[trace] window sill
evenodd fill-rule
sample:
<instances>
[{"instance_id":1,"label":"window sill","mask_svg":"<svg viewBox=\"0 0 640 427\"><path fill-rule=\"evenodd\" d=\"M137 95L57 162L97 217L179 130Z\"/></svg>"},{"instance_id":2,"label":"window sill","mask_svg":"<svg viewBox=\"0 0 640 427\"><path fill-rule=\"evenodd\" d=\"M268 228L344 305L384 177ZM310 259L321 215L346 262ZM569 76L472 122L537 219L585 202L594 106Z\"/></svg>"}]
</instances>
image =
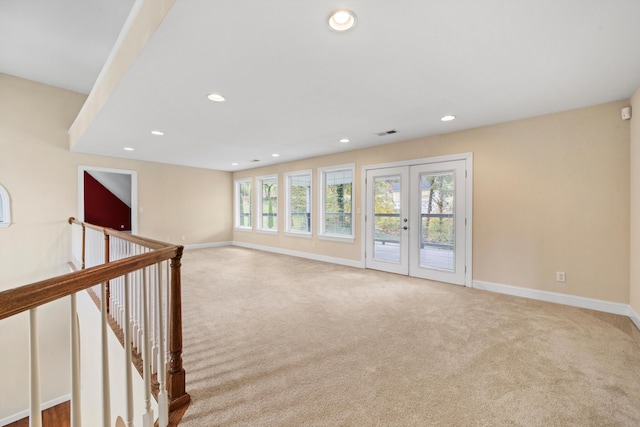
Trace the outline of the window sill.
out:
<instances>
[{"instance_id":1,"label":"window sill","mask_svg":"<svg viewBox=\"0 0 640 427\"><path fill-rule=\"evenodd\" d=\"M278 230L259 229L258 229L257 228L256 232L261 234L276 235L278 234Z\"/></svg>"},{"instance_id":2,"label":"window sill","mask_svg":"<svg viewBox=\"0 0 640 427\"><path fill-rule=\"evenodd\" d=\"M354 243L355 241L355 237L353 236L348 236L328 235L318 235L318 239L323 240L334 241L344 243Z\"/></svg>"},{"instance_id":3,"label":"window sill","mask_svg":"<svg viewBox=\"0 0 640 427\"><path fill-rule=\"evenodd\" d=\"M287 232L283 233L287 236L295 237L310 238L312 237L312 233L302 232L287 231Z\"/></svg>"},{"instance_id":4,"label":"window sill","mask_svg":"<svg viewBox=\"0 0 640 427\"><path fill-rule=\"evenodd\" d=\"M253 232L253 228L243 227L234 227L235 232L236 231L247 232Z\"/></svg>"}]
</instances>

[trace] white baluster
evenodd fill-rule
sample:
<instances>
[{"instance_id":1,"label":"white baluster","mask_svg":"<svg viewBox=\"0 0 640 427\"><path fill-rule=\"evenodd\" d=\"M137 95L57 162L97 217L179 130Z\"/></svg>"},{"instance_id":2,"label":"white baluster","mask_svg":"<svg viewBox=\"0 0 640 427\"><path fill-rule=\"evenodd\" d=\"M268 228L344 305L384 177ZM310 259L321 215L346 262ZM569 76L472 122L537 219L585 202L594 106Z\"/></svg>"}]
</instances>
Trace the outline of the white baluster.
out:
<instances>
[{"instance_id":1,"label":"white baluster","mask_svg":"<svg viewBox=\"0 0 640 427\"><path fill-rule=\"evenodd\" d=\"M150 337L152 341L151 352L151 374L157 374L157 370L158 362L157 364L158 344L158 326L156 304L157 306L157 296L159 283L158 282L157 267L150 270L150 275L151 277L149 291L149 311L151 332L150 333Z\"/></svg>"},{"instance_id":2,"label":"white baluster","mask_svg":"<svg viewBox=\"0 0 640 427\"><path fill-rule=\"evenodd\" d=\"M150 338L149 334L150 330L149 319L147 295L147 288L148 284L147 275L148 271L145 267L143 271L142 291L143 315L142 323L143 329L143 377L145 388L144 402L145 408L145 412L143 416L143 427L153 427L154 422L153 411L151 407L151 390L150 355Z\"/></svg>"},{"instance_id":3,"label":"white baluster","mask_svg":"<svg viewBox=\"0 0 640 427\"><path fill-rule=\"evenodd\" d=\"M30 427L42 427L42 421L40 395L40 382L39 359L38 331L37 322L37 309L34 308L30 310L30 380Z\"/></svg>"},{"instance_id":4,"label":"white baluster","mask_svg":"<svg viewBox=\"0 0 640 427\"><path fill-rule=\"evenodd\" d=\"M105 427L111 427L111 422L110 391L108 345L108 333L106 305L106 283L101 284L101 327L102 371L102 375L103 425Z\"/></svg>"},{"instance_id":5,"label":"white baluster","mask_svg":"<svg viewBox=\"0 0 640 427\"><path fill-rule=\"evenodd\" d=\"M124 293L125 297L124 304L124 313L126 321L124 327L124 341L125 363L126 403L126 414L125 425L128 427L133 427L133 419L134 415L133 410L133 397L132 374L132 360L131 337L131 324L129 312L130 295L129 293L130 287L129 274L125 274L125 278Z\"/></svg>"},{"instance_id":6,"label":"white baluster","mask_svg":"<svg viewBox=\"0 0 640 427\"><path fill-rule=\"evenodd\" d=\"M70 317L71 327L71 346L70 350L71 354L71 423L71 427L81 427L81 413L80 370L80 362L79 358L80 354L80 350L79 343L80 343L77 313L77 307L76 294L71 294L71 313Z\"/></svg>"}]
</instances>

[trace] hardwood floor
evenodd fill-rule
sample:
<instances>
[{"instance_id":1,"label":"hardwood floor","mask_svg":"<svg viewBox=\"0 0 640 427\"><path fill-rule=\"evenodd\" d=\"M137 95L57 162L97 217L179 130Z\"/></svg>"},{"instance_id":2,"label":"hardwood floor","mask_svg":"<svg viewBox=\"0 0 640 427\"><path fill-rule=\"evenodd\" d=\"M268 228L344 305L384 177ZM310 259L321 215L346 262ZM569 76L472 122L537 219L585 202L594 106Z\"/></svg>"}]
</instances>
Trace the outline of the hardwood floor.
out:
<instances>
[{"instance_id":1,"label":"hardwood floor","mask_svg":"<svg viewBox=\"0 0 640 427\"><path fill-rule=\"evenodd\" d=\"M68 401L48 409L43 412L43 427L70 427L70 402ZM187 409L189 405L185 405L185 406L169 413L169 427L174 427L178 425ZM4 426L6 427L29 427L29 420L28 417ZM157 422L155 424L157 427Z\"/></svg>"},{"instance_id":2,"label":"hardwood floor","mask_svg":"<svg viewBox=\"0 0 640 427\"><path fill-rule=\"evenodd\" d=\"M43 427L70 427L70 402L68 401L43 411L42 416L42 423ZM7 425L6 427L29 427L29 420L28 417Z\"/></svg>"}]
</instances>

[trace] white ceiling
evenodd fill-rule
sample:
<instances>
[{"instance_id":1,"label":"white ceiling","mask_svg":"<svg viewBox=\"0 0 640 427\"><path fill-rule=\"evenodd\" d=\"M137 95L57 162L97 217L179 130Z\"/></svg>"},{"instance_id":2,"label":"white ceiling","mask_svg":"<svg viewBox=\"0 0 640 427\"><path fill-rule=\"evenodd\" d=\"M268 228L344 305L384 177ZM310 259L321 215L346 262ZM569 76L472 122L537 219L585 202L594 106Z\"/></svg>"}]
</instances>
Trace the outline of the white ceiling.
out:
<instances>
[{"instance_id":1,"label":"white ceiling","mask_svg":"<svg viewBox=\"0 0 640 427\"><path fill-rule=\"evenodd\" d=\"M0 72L83 93L88 94L96 80L132 7L135 0L0 0Z\"/></svg>"},{"instance_id":2,"label":"white ceiling","mask_svg":"<svg viewBox=\"0 0 640 427\"><path fill-rule=\"evenodd\" d=\"M640 84L640 0L446 0L178 0L74 150L83 152L224 170L237 170L443 133L628 98ZM106 59L105 39L116 40L115 26L123 24L132 0L0 1L0 71L85 93L96 76L95 58ZM353 10L359 19L356 27L348 33L335 33L325 24L330 11L343 7ZM212 103L206 95L217 91L228 99L223 103ZM66 15L48 3L71 5ZM444 114L456 114L457 120L446 123L439 121ZM393 128L399 132L394 135L375 135ZM165 136L151 136L150 130L163 130ZM349 144L340 144L340 138L350 138ZM13 46L24 37L26 45Z\"/></svg>"}]
</instances>

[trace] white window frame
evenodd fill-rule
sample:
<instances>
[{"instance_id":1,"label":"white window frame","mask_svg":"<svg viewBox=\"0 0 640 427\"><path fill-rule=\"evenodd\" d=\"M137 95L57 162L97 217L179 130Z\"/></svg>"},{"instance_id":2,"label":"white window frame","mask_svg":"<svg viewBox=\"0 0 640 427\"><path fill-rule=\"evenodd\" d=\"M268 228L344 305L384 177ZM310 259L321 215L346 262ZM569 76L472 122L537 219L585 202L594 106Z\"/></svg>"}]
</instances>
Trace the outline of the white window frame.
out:
<instances>
[{"instance_id":1,"label":"white window frame","mask_svg":"<svg viewBox=\"0 0 640 427\"><path fill-rule=\"evenodd\" d=\"M253 181L253 177L248 178L238 179L234 180L234 229L241 231L253 231L253 204L250 196L250 200L250 226L242 226L240 219L240 189L241 185L247 183L251 184L251 191L252 193L254 188Z\"/></svg>"},{"instance_id":2,"label":"white window frame","mask_svg":"<svg viewBox=\"0 0 640 427\"><path fill-rule=\"evenodd\" d=\"M318 214L318 238L326 240L331 240L345 242L355 242L355 182L355 164L347 164L328 167L318 168L319 195L318 197L319 203ZM346 170L350 170L352 175L351 190L351 222L352 220L351 234L347 235L327 233L325 229L325 197L326 175L330 172L344 171Z\"/></svg>"},{"instance_id":3,"label":"white window frame","mask_svg":"<svg viewBox=\"0 0 640 427\"><path fill-rule=\"evenodd\" d=\"M285 173L284 178L286 190L285 201L285 234L291 236L312 238L313 222L313 174L311 169L300 171ZM310 220L310 224L309 231L300 231L291 229L291 178L297 177L300 176L309 176L310 183L309 186L310 190L308 200Z\"/></svg>"},{"instance_id":4,"label":"white window frame","mask_svg":"<svg viewBox=\"0 0 640 427\"><path fill-rule=\"evenodd\" d=\"M280 191L279 184L278 175L268 175L266 176L260 176L256 178L257 183L256 186L256 201L257 231L261 233L274 234L278 234L278 223L280 216L280 199L279 195ZM263 208L262 204L263 196L263 182L269 180L275 180L275 184L277 188L277 202L278 200L276 216L275 227L272 229L264 227L263 220Z\"/></svg>"},{"instance_id":5,"label":"white window frame","mask_svg":"<svg viewBox=\"0 0 640 427\"><path fill-rule=\"evenodd\" d=\"M11 217L10 198L8 193L6 189L0 184L0 200L2 201L1 208L2 210L0 218L0 227L4 228L11 226Z\"/></svg>"}]
</instances>

